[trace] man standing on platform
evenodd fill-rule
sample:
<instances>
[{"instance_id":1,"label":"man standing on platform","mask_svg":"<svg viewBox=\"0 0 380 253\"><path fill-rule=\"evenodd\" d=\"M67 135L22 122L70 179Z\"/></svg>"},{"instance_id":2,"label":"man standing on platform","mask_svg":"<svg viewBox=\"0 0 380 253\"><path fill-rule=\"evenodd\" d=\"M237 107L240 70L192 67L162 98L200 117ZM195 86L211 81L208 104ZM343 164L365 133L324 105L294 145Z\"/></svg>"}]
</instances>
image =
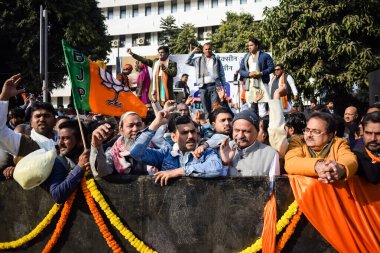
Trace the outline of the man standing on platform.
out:
<instances>
[{"instance_id":1,"label":"man standing on platform","mask_svg":"<svg viewBox=\"0 0 380 253\"><path fill-rule=\"evenodd\" d=\"M268 84L270 80L269 75L274 71L273 61L270 55L266 53L259 51L260 43L258 39L254 38L250 38L248 42L248 48L249 52L245 55L240 64L240 75L244 81L244 86L246 93L246 98L249 103L254 103L256 111L260 117L265 117L268 113L267 103L269 99L269 93ZM259 95L263 97L257 101L257 95L261 94Z\"/></svg>"},{"instance_id":2,"label":"man standing on platform","mask_svg":"<svg viewBox=\"0 0 380 253\"><path fill-rule=\"evenodd\" d=\"M216 89L217 87L222 86L224 87L226 82L225 77L223 66L220 60L212 51L212 46L211 42L208 42L203 45L203 52L202 56L198 57L194 57L194 54L201 52L197 47L190 53L188 58L186 62L187 65L195 67L196 76L196 80L198 84L200 92L200 96L204 111L206 115L206 118L208 118L214 104L219 104L220 102Z\"/></svg>"},{"instance_id":3,"label":"man standing on platform","mask_svg":"<svg viewBox=\"0 0 380 253\"><path fill-rule=\"evenodd\" d=\"M166 101L175 99L173 91L173 79L177 74L177 63L169 59L169 46L160 46L158 49L158 53L159 57L153 60L147 59L143 57L133 53L129 47L126 52L131 55L135 59L152 68L152 83L150 87L149 94L152 101L159 101L163 105Z\"/></svg>"}]
</instances>

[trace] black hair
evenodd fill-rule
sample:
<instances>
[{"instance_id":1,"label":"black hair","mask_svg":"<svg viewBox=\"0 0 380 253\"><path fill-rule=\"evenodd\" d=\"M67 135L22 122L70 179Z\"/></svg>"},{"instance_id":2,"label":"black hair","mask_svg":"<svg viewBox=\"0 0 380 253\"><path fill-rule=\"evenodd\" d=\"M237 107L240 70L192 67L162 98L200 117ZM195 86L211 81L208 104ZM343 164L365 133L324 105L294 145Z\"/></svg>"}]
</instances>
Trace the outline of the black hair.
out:
<instances>
[{"instance_id":1,"label":"black hair","mask_svg":"<svg viewBox=\"0 0 380 253\"><path fill-rule=\"evenodd\" d=\"M170 51L168 46L161 46L156 50L158 51L163 50L168 54L170 54Z\"/></svg>"},{"instance_id":2,"label":"black hair","mask_svg":"<svg viewBox=\"0 0 380 253\"><path fill-rule=\"evenodd\" d=\"M342 137L344 137L345 127L345 122L343 118L343 117L340 116L336 114L334 114L332 115L335 121L336 127L336 134L334 134L338 137L344 138Z\"/></svg>"},{"instance_id":3,"label":"black hair","mask_svg":"<svg viewBox=\"0 0 380 253\"><path fill-rule=\"evenodd\" d=\"M78 142L81 141L81 134L79 124L77 120L70 120L63 122L58 126L59 130L68 128L69 129L73 130L74 133L73 134ZM82 123L82 127L84 134L85 137L86 135L86 129L84 125Z\"/></svg>"},{"instance_id":4,"label":"black hair","mask_svg":"<svg viewBox=\"0 0 380 253\"><path fill-rule=\"evenodd\" d=\"M277 66L281 68L283 71L284 69L284 65L279 63L280 64L276 64L275 67L277 67Z\"/></svg>"},{"instance_id":5,"label":"black hair","mask_svg":"<svg viewBox=\"0 0 380 253\"><path fill-rule=\"evenodd\" d=\"M247 40L251 42L252 42L257 46L260 48L260 42L257 38L253 37L252 37Z\"/></svg>"},{"instance_id":6,"label":"black hair","mask_svg":"<svg viewBox=\"0 0 380 253\"><path fill-rule=\"evenodd\" d=\"M365 115L362 121L363 131L365 128L365 126L369 123L367 122L380 123L380 111L374 111L376 112L369 113Z\"/></svg>"},{"instance_id":7,"label":"black hair","mask_svg":"<svg viewBox=\"0 0 380 253\"><path fill-rule=\"evenodd\" d=\"M70 120L70 117L66 115L60 115L62 116L58 116L56 119L56 121L58 121L62 119L66 119Z\"/></svg>"},{"instance_id":8,"label":"black hair","mask_svg":"<svg viewBox=\"0 0 380 253\"><path fill-rule=\"evenodd\" d=\"M380 111L380 102L376 102L372 104L368 107L368 109L366 110L373 108L379 109Z\"/></svg>"},{"instance_id":9,"label":"black hair","mask_svg":"<svg viewBox=\"0 0 380 253\"><path fill-rule=\"evenodd\" d=\"M317 118L322 120L326 122L326 130L328 134L332 133L335 134L336 129L336 125L333 117L331 114L323 112L313 112L310 116L307 122L311 119L313 118Z\"/></svg>"},{"instance_id":10,"label":"black hair","mask_svg":"<svg viewBox=\"0 0 380 253\"><path fill-rule=\"evenodd\" d=\"M189 75L185 73L183 74L182 74L181 78L185 77L184 76L188 77Z\"/></svg>"},{"instance_id":11,"label":"black hair","mask_svg":"<svg viewBox=\"0 0 380 253\"><path fill-rule=\"evenodd\" d=\"M315 98L311 98L310 100L310 104L311 103L317 104L317 99Z\"/></svg>"},{"instance_id":12,"label":"black hair","mask_svg":"<svg viewBox=\"0 0 380 253\"><path fill-rule=\"evenodd\" d=\"M181 115L177 113L174 113L170 115L168 126L168 130L171 134L172 133L176 132L178 124L179 125L191 123L196 127L194 128L198 128L198 126L190 117L186 116L181 116Z\"/></svg>"},{"instance_id":13,"label":"black hair","mask_svg":"<svg viewBox=\"0 0 380 253\"><path fill-rule=\"evenodd\" d=\"M33 112L38 110L43 109L49 112L54 116L56 115L56 112L52 104L51 103L43 102L35 102L31 107L31 111L30 109L31 114L29 115L33 115Z\"/></svg>"},{"instance_id":14,"label":"black hair","mask_svg":"<svg viewBox=\"0 0 380 253\"><path fill-rule=\"evenodd\" d=\"M212 111L209 117L210 124L211 123L212 123L216 121L217 116L221 113L229 113L232 117L234 116L229 108L228 109L224 107L219 107L221 108L218 108Z\"/></svg>"},{"instance_id":15,"label":"black hair","mask_svg":"<svg viewBox=\"0 0 380 253\"><path fill-rule=\"evenodd\" d=\"M264 144L269 145L270 145L269 140L269 135L268 131L269 123L269 115L267 115L265 116L260 118L260 121L262 121L263 130L265 134L265 137ZM258 131L261 129L257 129Z\"/></svg>"},{"instance_id":16,"label":"black hair","mask_svg":"<svg viewBox=\"0 0 380 253\"><path fill-rule=\"evenodd\" d=\"M24 118L25 116L25 111L21 108L17 107L10 110L10 111L12 118Z\"/></svg>"},{"instance_id":17,"label":"black hair","mask_svg":"<svg viewBox=\"0 0 380 253\"><path fill-rule=\"evenodd\" d=\"M302 113L290 113L292 114L287 114L285 117L286 123L285 121L285 126L287 126L289 128L293 128L295 134L302 134L303 129L306 127L306 119L304 114Z\"/></svg>"}]
</instances>

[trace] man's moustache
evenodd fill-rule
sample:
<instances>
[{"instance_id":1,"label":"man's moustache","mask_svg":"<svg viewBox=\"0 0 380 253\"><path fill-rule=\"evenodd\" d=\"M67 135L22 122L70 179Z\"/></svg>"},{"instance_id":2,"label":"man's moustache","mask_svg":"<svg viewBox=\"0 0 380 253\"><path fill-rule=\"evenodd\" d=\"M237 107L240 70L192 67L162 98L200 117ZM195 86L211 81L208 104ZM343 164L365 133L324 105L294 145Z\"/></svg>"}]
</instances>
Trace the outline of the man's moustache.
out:
<instances>
[{"instance_id":1,"label":"man's moustache","mask_svg":"<svg viewBox=\"0 0 380 253\"><path fill-rule=\"evenodd\" d=\"M189 139L185 142L188 143L195 143L195 140L193 139Z\"/></svg>"}]
</instances>

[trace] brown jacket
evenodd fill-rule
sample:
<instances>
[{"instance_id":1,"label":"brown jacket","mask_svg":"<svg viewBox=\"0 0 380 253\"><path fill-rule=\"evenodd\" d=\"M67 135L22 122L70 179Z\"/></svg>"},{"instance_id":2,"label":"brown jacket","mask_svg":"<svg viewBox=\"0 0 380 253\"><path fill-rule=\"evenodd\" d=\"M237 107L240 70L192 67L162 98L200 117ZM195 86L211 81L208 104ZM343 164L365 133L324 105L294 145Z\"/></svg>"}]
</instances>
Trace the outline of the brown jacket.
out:
<instances>
[{"instance_id":1,"label":"brown jacket","mask_svg":"<svg viewBox=\"0 0 380 253\"><path fill-rule=\"evenodd\" d=\"M292 174L308 176L318 176L315 170L315 163L322 158L313 158L310 154L306 145L303 139L299 136L293 136L289 143L288 150L285 156L285 169L288 174ZM349 146L345 140L341 138L335 137L331 146L329 153L325 159L330 159L335 161L343 166L346 170L346 178L353 176L356 172L358 168L358 163L355 154L351 151Z\"/></svg>"}]
</instances>

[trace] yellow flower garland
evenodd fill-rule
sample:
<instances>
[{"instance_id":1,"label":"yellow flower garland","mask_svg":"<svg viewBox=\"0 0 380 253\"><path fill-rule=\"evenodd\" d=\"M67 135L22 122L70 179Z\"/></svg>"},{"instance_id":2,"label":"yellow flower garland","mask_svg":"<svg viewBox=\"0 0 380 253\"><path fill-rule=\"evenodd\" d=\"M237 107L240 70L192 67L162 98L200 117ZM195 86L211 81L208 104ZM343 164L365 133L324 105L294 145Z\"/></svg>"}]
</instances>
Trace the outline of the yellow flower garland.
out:
<instances>
[{"instance_id":1,"label":"yellow flower garland","mask_svg":"<svg viewBox=\"0 0 380 253\"><path fill-rule=\"evenodd\" d=\"M54 204L50 211L42 221L28 234L19 239L9 242L4 242L0 243L0 250L15 248L19 247L35 238L37 236L49 225L52 219L57 213L60 209L62 205Z\"/></svg>"},{"instance_id":2,"label":"yellow flower garland","mask_svg":"<svg viewBox=\"0 0 380 253\"><path fill-rule=\"evenodd\" d=\"M291 218L297 213L298 208L298 204L295 200L288 208L287 210L276 224L276 234L278 235L289 223ZM252 245L241 251L241 253L253 253L257 252L262 249L262 238L260 237Z\"/></svg>"},{"instance_id":3,"label":"yellow flower garland","mask_svg":"<svg viewBox=\"0 0 380 253\"><path fill-rule=\"evenodd\" d=\"M158 253L147 246L144 242L140 240L121 222L119 217L113 212L101 193L97 188L96 184L93 178L86 180L88 189L90 190L92 196L99 205L106 215L110 222L125 238L138 252L151 253Z\"/></svg>"}]
</instances>

